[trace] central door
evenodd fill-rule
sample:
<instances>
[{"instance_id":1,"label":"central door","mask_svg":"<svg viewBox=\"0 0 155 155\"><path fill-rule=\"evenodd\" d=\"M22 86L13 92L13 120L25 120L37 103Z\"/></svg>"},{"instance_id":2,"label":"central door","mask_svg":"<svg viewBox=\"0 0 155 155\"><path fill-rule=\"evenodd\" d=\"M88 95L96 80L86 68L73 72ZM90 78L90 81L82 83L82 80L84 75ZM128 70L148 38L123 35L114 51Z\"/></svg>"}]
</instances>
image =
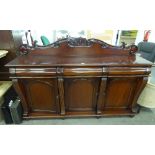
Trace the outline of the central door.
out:
<instances>
[{"instance_id":1,"label":"central door","mask_svg":"<svg viewBox=\"0 0 155 155\"><path fill-rule=\"evenodd\" d=\"M89 112L96 111L97 98L97 94L99 86L99 78L66 78L64 82L65 90L65 104L66 112Z\"/></svg>"}]
</instances>

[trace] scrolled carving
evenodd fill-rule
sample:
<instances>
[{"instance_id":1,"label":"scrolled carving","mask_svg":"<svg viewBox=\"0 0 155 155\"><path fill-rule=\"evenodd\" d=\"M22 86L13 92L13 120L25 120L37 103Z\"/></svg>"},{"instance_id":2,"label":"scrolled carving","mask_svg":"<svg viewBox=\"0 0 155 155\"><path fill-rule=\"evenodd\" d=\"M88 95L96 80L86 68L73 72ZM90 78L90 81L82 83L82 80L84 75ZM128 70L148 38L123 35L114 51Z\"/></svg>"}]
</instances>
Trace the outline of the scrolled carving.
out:
<instances>
[{"instance_id":1,"label":"scrolled carving","mask_svg":"<svg viewBox=\"0 0 155 155\"><path fill-rule=\"evenodd\" d=\"M130 54L134 54L138 51L138 47L135 45L131 45L129 51L130 49Z\"/></svg>"},{"instance_id":2,"label":"scrolled carving","mask_svg":"<svg viewBox=\"0 0 155 155\"><path fill-rule=\"evenodd\" d=\"M22 44L19 48L19 53L20 55L24 55L28 54L28 46L26 44Z\"/></svg>"},{"instance_id":3,"label":"scrolled carving","mask_svg":"<svg viewBox=\"0 0 155 155\"><path fill-rule=\"evenodd\" d=\"M51 46L53 45L54 48L56 48L60 46L61 46L62 43L68 43L68 38L62 38L64 39L60 39L52 44L48 45Z\"/></svg>"},{"instance_id":4,"label":"scrolled carving","mask_svg":"<svg viewBox=\"0 0 155 155\"><path fill-rule=\"evenodd\" d=\"M72 47L77 46L90 46L91 44L91 42L85 38L80 37L78 38L68 38L68 42L69 46L74 46Z\"/></svg>"},{"instance_id":5,"label":"scrolled carving","mask_svg":"<svg viewBox=\"0 0 155 155\"><path fill-rule=\"evenodd\" d=\"M115 47L101 40L93 38L90 39L88 39L89 43L90 41L92 45L93 44L96 43L101 45L103 49L104 48L113 47Z\"/></svg>"},{"instance_id":6,"label":"scrolled carving","mask_svg":"<svg viewBox=\"0 0 155 155\"><path fill-rule=\"evenodd\" d=\"M138 49L139 48L135 45L126 46L126 43L124 42L123 41L121 46L114 46L107 43L101 40L93 38L89 39L84 38L80 37L78 38L68 37L66 38L60 39L53 43L45 46L34 45L36 46L21 45L19 49L21 55L25 55L29 53L28 52L34 49L38 49L53 48L58 48L63 44L65 43L66 46L73 47L91 47L95 44L99 44L101 48L107 48L120 49L127 50L128 54L132 55L136 54L135 53Z\"/></svg>"},{"instance_id":7,"label":"scrolled carving","mask_svg":"<svg viewBox=\"0 0 155 155\"><path fill-rule=\"evenodd\" d=\"M60 39L53 43L46 46L36 46L39 48L49 47L53 47L56 48L61 46L61 44L65 43L69 45L67 46L74 47L90 47L95 43L100 44L102 48L115 47L119 48L117 46L113 46L109 44L106 43L106 42L96 39L93 38L89 39L84 38L80 37L78 38L70 37L69 37L67 38Z\"/></svg>"},{"instance_id":8,"label":"scrolled carving","mask_svg":"<svg viewBox=\"0 0 155 155\"><path fill-rule=\"evenodd\" d=\"M133 55L138 51L138 47L135 45L133 44L128 46L122 47L122 48L126 50L129 50L129 54ZM125 45L125 44L124 43L124 45Z\"/></svg>"}]
</instances>

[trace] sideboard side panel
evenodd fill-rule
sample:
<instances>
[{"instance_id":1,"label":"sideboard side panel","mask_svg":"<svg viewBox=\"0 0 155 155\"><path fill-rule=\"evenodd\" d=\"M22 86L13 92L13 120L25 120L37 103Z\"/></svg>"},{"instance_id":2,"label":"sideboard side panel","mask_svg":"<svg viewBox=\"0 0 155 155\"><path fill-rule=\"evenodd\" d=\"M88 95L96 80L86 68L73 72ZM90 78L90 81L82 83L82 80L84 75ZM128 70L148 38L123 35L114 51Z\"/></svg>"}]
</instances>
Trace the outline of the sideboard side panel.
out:
<instances>
[{"instance_id":1,"label":"sideboard side panel","mask_svg":"<svg viewBox=\"0 0 155 155\"><path fill-rule=\"evenodd\" d=\"M139 109L140 108L137 108L136 104L137 106L137 101L140 94L146 85L148 80L148 77L142 77L144 78L139 78L137 82L137 87L136 85L134 96L132 102L129 107L130 108L132 112L137 113Z\"/></svg>"}]
</instances>

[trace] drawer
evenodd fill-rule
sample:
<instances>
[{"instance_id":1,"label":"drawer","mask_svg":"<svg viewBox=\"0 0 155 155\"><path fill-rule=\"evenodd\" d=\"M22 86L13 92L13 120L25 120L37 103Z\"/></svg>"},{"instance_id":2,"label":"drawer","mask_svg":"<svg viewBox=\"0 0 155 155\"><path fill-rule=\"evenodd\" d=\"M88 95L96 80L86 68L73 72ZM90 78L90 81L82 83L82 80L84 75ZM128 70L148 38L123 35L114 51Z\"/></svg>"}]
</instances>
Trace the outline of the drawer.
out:
<instances>
[{"instance_id":1,"label":"drawer","mask_svg":"<svg viewBox=\"0 0 155 155\"><path fill-rule=\"evenodd\" d=\"M102 76L103 70L103 68L94 67L88 68L84 67L80 68L82 67L79 68L75 67L67 67L69 68L64 68L63 73L64 76Z\"/></svg>"},{"instance_id":2,"label":"drawer","mask_svg":"<svg viewBox=\"0 0 155 155\"><path fill-rule=\"evenodd\" d=\"M139 67L109 67L108 70L108 75L145 75L146 73L146 75L150 74L151 70L148 66L148 68L146 67L147 68Z\"/></svg>"},{"instance_id":3,"label":"drawer","mask_svg":"<svg viewBox=\"0 0 155 155\"><path fill-rule=\"evenodd\" d=\"M15 72L15 76L20 77L25 76L23 77L28 76L32 77L39 76L56 76L56 68L16 68L14 71ZM10 68L10 73L13 73L13 68L12 71Z\"/></svg>"}]
</instances>

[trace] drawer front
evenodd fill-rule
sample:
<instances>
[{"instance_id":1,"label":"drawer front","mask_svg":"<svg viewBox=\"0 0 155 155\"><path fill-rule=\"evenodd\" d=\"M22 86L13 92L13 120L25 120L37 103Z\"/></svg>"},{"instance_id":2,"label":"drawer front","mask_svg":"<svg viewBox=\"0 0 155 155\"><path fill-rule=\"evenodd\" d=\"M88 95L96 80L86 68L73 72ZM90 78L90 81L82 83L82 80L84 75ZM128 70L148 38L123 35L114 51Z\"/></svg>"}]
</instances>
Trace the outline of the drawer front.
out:
<instances>
[{"instance_id":1,"label":"drawer front","mask_svg":"<svg viewBox=\"0 0 155 155\"><path fill-rule=\"evenodd\" d=\"M64 76L102 76L103 70L103 68L92 67L90 68L83 68L69 67L71 68L67 67L69 68L64 68L63 73Z\"/></svg>"},{"instance_id":2,"label":"drawer front","mask_svg":"<svg viewBox=\"0 0 155 155\"><path fill-rule=\"evenodd\" d=\"M52 76L56 76L56 68L16 68L15 71L15 75L18 77L28 77L26 76L30 77L28 76L33 77L38 77L36 76L40 77L44 77L49 76L47 77ZM10 73L12 73L12 70L10 70Z\"/></svg>"},{"instance_id":3,"label":"drawer front","mask_svg":"<svg viewBox=\"0 0 155 155\"><path fill-rule=\"evenodd\" d=\"M144 68L142 67L109 67L108 70L108 75L146 75L150 74L151 70L149 67Z\"/></svg>"}]
</instances>

